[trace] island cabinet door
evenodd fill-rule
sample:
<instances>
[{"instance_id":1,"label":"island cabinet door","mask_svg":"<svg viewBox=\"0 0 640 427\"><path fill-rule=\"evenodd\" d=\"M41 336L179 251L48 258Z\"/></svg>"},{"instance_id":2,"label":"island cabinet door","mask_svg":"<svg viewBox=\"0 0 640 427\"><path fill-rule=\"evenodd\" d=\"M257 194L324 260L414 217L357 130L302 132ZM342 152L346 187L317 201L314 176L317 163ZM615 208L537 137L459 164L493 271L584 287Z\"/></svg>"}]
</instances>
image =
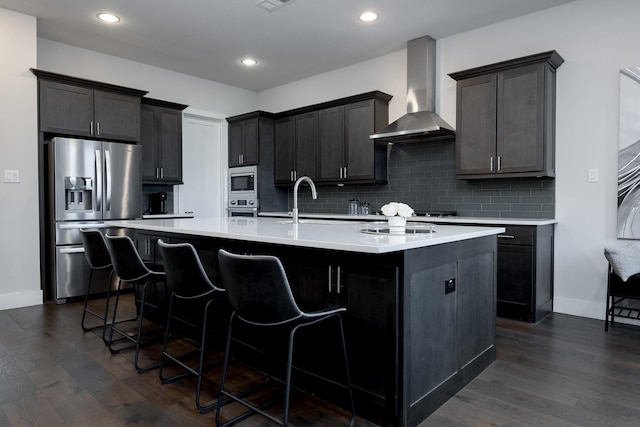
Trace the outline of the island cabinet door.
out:
<instances>
[{"instance_id":1,"label":"island cabinet door","mask_svg":"<svg viewBox=\"0 0 640 427\"><path fill-rule=\"evenodd\" d=\"M358 405L365 405L371 411L384 417L396 417L398 409L398 313L397 302L399 267L374 264L346 263L342 260L342 264L325 262L311 263L297 266L292 276L295 280L294 293L301 306L311 309L320 305L332 304L346 307L347 311L343 316L350 372L355 395ZM326 384L345 384L344 366L339 336L336 332L336 325L327 322L300 332L294 356L294 364L301 370L323 379ZM341 394L339 390L330 392Z\"/></svg>"}]
</instances>

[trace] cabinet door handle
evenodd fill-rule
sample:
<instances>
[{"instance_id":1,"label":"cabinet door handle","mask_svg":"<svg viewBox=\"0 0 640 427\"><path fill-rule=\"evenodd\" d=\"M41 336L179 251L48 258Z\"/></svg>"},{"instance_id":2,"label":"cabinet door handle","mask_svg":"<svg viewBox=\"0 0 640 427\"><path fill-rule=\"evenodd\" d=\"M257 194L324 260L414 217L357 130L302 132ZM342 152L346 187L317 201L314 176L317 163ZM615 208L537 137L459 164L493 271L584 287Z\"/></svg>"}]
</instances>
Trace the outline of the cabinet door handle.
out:
<instances>
[{"instance_id":1,"label":"cabinet door handle","mask_svg":"<svg viewBox=\"0 0 640 427\"><path fill-rule=\"evenodd\" d=\"M498 156L497 159L497 170L499 173L502 169L501 164L501 156Z\"/></svg>"},{"instance_id":2,"label":"cabinet door handle","mask_svg":"<svg viewBox=\"0 0 640 427\"><path fill-rule=\"evenodd\" d=\"M92 120L90 123L90 135L93 135L94 133L94 124Z\"/></svg>"},{"instance_id":3,"label":"cabinet door handle","mask_svg":"<svg viewBox=\"0 0 640 427\"><path fill-rule=\"evenodd\" d=\"M294 177L293 181L296 181L297 179L297 170L294 170L293 173L293 177Z\"/></svg>"},{"instance_id":4,"label":"cabinet door handle","mask_svg":"<svg viewBox=\"0 0 640 427\"><path fill-rule=\"evenodd\" d=\"M346 166L342 169L344 170L343 173L343 179L347 179L347 168Z\"/></svg>"},{"instance_id":5,"label":"cabinet door handle","mask_svg":"<svg viewBox=\"0 0 640 427\"><path fill-rule=\"evenodd\" d=\"M99 122L96 122L96 135L99 136L100 134L100 126Z\"/></svg>"},{"instance_id":6,"label":"cabinet door handle","mask_svg":"<svg viewBox=\"0 0 640 427\"><path fill-rule=\"evenodd\" d=\"M164 178L164 174L163 167L161 167L160 170L160 178L162 179Z\"/></svg>"},{"instance_id":7,"label":"cabinet door handle","mask_svg":"<svg viewBox=\"0 0 640 427\"><path fill-rule=\"evenodd\" d=\"M336 293L339 294L341 293L342 284L341 283L341 268L342 267L338 266L336 268Z\"/></svg>"},{"instance_id":8,"label":"cabinet door handle","mask_svg":"<svg viewBox=\"0 0 640 427\"><path fill-rule=\"evenodd\" d=\"M333 286L332 285L332 266L329 265L328 268L328 292L331 293L332 291Z\"/></svg>"},{"instance_id":9,"label":"cabinet door handle","mask_svg":"<svg viewBox=\"0 0 640 427\"><path fill-rule=\"evenodd\" d=\"M493 172L494 170L494 158L492 155L490 158L490 172Z\"/></svg>"},{"instance_id":10,"label":"cabinet door handle","mask_svg":"<svg viewBox=\"0 0 640 427\"><path fill-rule=\"evenodd\" d=\"M513 239L516 237L512 235L499 234L497 237L499 238L508 239Z\"/></svg>"}]
</instances>

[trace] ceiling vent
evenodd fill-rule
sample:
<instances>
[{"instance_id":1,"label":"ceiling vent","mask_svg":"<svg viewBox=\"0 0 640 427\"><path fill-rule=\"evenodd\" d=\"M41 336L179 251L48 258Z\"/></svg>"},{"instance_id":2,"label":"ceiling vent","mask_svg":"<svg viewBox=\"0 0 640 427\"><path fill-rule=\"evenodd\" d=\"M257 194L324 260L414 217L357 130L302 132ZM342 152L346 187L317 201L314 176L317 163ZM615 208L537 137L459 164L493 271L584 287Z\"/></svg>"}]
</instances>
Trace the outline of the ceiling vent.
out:
<instances>
[{"instance_id":1,"label":"ceiling vent","mask_svg":"<svg viewBox=\"0 0 640 427\"><path fill-rule=\"evenodd\" d=\"M261 7L271 12L276 10L292 2L294 0L259 0L256 4Z\"/></svg>"}]
</instances>

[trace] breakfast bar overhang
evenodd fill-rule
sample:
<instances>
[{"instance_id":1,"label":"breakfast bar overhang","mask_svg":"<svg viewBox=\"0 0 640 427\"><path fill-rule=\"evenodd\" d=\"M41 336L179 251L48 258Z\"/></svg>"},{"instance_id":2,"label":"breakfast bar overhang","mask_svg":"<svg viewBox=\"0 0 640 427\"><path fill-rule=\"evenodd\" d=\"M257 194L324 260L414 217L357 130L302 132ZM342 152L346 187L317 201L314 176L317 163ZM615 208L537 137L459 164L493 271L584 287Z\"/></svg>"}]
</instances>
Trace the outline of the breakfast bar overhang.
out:
<instances>
[{"instance_id":1,"label":"breakfast bar overhang","mask_svg":"<svg viewBox=\"0 0 640 427\"><path fill-rule=\"evenodd\" d=\"M111 226L133 229L135 238L160 238L174 242L188 241L194 244L210 275L217 276L217 250L222 248L235 253L270 254L281 258L295 296L301 300L338 304L346 307L345 328L357 414L381 425L416 426L495 360L497 234L505 228L437 225L430 233L412 234L365 234L366 223L341 221L312 221L293 225L289 219L221 217L207 218L112 221ZM294 380L300 387L341 405L344 384L340 358L334 354L333 336L327 332L325 339L305 342L294 361L295 369Z\"/></svg>"}]
</instances>

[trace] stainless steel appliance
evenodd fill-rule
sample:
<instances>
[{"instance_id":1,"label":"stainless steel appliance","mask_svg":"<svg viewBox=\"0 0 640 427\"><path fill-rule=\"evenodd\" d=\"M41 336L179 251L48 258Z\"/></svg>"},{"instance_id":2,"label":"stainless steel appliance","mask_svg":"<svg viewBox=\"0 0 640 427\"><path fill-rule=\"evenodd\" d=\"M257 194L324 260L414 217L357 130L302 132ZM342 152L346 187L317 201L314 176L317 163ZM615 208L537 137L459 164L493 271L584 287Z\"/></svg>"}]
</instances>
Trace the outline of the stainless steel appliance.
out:
<instances>
[{"instance_id":1,"label":"stainless steel appliance","mask_svg":"<svg viewBox=\"0 0 640 427\"><path fill-rule=\"evenodd\" d=\"M258 179L257 166L248 166L244 167L235 167L229 169L228 183L229 185L229 200L236 199L244 199L249 200L258 198Z\"/></svg>"},{"instance_id":2,"label":"stainless steel appliance","mask_svg":"<svg viewBox=\"0 0 640 427\"><path fill-rule=\"evenodd\" d=\"M247 166L245 167L236 167L229 169L228 183L229 187L227 212L229 217L253 217L257 216L259 204L258 201L258 175L257 166Z\"/></svg>"},{"instance_id":3,"label":"stainless steel appliance","mask_svg":"<svg viewBox=\"0 0 640 427\"><path fill-rule=\"evenodd\" d=\"M63 303L68 298L84 295L89 274L89 267L85 259L80 232L80 228L101 228L106 232L123 234L122 230L110 230L103 220L141 218L142 208L141 193L142 189L141 170L141 147L136 145L100 141L63 138L56 137L47 142L48 162L48 205L50 257L51 286L50 295L56 303ZM105 281L101 286L96 286L96 293L105 291L110 284Z\"/></svg>"},{"instance_id":4,"label":"stainless steel appliance","mask_svg":"<svg viewBox=\"0 0 640 427\"><path fill-rule=\"evenodd\" d=\"M426 140L452 139L456 136L453 127L435 113L436 87L436 41L427 35L407 42L407 113L377 133L369 137L373 139L379 139L396 144L401 143L419 142Z\"/></svg>"},{"instance_id":5,"label":"stainless steel appliance","mask_svg":"<svg viewBox=\"0 0 640 427\"><path fill-rule=\"evenodd\" d=\"M258 213L258 199L229 199L229 205L227 208L227 212L229 217L257 217Z\"/></svg>"}]
</instances>

